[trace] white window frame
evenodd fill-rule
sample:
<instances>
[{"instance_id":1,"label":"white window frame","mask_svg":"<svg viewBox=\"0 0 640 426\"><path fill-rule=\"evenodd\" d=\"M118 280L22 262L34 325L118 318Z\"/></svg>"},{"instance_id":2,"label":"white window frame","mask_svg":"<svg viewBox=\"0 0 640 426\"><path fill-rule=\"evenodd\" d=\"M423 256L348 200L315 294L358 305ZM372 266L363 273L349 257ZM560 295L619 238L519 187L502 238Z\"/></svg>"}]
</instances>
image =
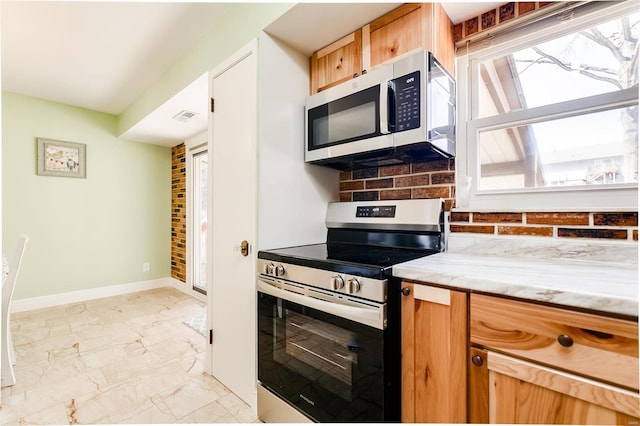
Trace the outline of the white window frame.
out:
<instances>
[{"instance_id":1,"label":"white window frame","mask_svg":"<svg viewBox=\"0 0 640 426\"><path fill-rule=\"evenodd\" d=\"M524 27L518 28L490 38L488 43L476 43L474 47L462 48L457 59L458 89L456 183L456 210L474 210L497 209L514 211L571 210L588 210L613 211L638 209L638 184L623 184L591 186L533 188L510 190L478 191L479 174L478 141L478 131L503 128L507 125L521 125L552 118L561 118L638 104L638 88L632 88L610 93L482 118L473 118L478 116L477 102L473 88L478 86L478 64L482 61L562 36L582 28L596 25L637 10L637 1L626 1L614 5L610 2L594 2L573 11L571 19L560 22L557 17L549 17Z\"/></svg>"}]
</instances>

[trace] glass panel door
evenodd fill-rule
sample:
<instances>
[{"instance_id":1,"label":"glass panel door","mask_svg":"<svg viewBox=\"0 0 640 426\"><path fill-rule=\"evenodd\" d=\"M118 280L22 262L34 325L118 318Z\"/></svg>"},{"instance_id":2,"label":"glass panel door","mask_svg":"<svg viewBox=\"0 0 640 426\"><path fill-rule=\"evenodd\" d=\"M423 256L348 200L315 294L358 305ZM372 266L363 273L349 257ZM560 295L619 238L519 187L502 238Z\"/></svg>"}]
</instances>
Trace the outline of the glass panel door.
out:
<instances>
[{"instance_id":1,"label":"glass panel door","mask_svg":"<svg viewBox=\"0 0 640 426\"><path fill-rule=\"evenodd\" d=\"M205 149L192 153L192 179L193 183L191 213L192 211L192 254L191 259L192 265L192 285L193 289L202 293L206 294L207 286L207 233L208 224L207 220L208 164L208 151Z\"/></svg>"}]
</instances>

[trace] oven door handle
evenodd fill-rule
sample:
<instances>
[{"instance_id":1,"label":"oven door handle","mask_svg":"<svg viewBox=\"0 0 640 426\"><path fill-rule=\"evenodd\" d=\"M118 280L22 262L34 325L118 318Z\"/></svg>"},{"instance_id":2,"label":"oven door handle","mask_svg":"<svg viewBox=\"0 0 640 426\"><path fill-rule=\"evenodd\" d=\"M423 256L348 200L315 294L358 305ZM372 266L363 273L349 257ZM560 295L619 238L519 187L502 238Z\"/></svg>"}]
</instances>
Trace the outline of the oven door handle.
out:
<instances>
[{"instance_id":1,"label":"oven door handle","mask_svg":"<svg viewBox=\"0 0 640 426\"><path fill-rule=\"evenodd\" d=\"M257 279L257 291L314 309L328 313L345 319L350 320L382 330L386 329L385 312L385 305L366 307L361 307L325 301L285 290L279 288L261 279Z\"/></svg>"}]
</instances>

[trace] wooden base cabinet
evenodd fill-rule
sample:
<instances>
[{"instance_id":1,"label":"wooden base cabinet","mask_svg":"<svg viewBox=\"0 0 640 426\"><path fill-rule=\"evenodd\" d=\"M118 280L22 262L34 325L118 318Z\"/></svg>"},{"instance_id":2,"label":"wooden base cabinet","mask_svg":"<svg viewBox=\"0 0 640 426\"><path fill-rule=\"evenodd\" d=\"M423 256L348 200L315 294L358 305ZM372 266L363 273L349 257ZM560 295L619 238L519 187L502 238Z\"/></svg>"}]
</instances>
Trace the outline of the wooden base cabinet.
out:
<instances>
[{"instance_id":1,"label":"wooden base cabinet","mask_svg":"<svg viewBox=\"0 0 640 426\"><path fill-rule=\"evenodd\" d=\"M467 293L460 292L418 284L402 282L402 422L419 423L466 423L466 398L467 380L466 369L467 335Z\"/></svg>"},{"instance_id":2,"label":"wooden base cabinet","mask_svg":"<svg viewBox=\"0 0 640 426\"><path fill-rule=\"evenodd\" d=\"M493 352L487 352L488 386L485 390L488 394L488 424L592 424L615 425L637 425L640 414L640 401L637 393L604 384Z\"/></svg>"},{"instance_id":3,"label":"wooden base cabinet","mask_svg":"<svg viewBox=\"0 0 640 426\"><path fill-rule=\"evenodd\" d=\"M485 424L489 424L489 371L487 367L487 351L479 348L471 347L469 351L469 362L468 366L469 378L469 388L468 409L469 423Z\"/></svg>"},{"instance_id":4,"label":"wooden base cabinet","mask_svg":"<svg viewBox=\"0 0 640 426\"><path fill-rule=\"evenodd\" d=\"M602 424L637 425L640 417L640 396L638 389L638 323L595 315L488 296L472 294L470 298L470 338L472 346L469 355L469 416L472 423L542 424Z\"/></svg>"}]
</instances>

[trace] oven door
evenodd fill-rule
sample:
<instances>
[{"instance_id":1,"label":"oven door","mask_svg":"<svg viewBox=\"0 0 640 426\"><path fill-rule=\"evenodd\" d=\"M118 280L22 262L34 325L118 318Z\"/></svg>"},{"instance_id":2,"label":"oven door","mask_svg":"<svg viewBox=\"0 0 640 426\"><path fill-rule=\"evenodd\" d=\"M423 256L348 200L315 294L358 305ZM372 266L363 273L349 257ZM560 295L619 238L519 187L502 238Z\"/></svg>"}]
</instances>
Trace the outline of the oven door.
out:
<instances>
[{"instance_id":1,"label":"oven door","mask_svg":"<svg viewBox=\"0 0 640 426\"><path fill-rule=\"evenodd\" d=\"M305 104L305 139L306 143L305 162L320 162L336 158L385 149L391 149L393 145L393 138L388 129L388 80L392 78L393 68L387 65L354 79L309 97Z\"/></svg>"},{"instance_id":2,"label":"oven door","mask_svg":"<svg viewBox=\"0 0 640 426\"><path fill-rule=\"evenodd\" d=\"M317 294L310 296L308 288L285 282L258 278L258 379L262 385L316 422L374 422L387 420L399 421L399 393L392 386L398 380L392 380L389 374L397 374L391 366L385 364L385 305L373 302L359 306L354 302L344 301L348 304L335 303L321 299L334 297L327 292L310 289Z\"/></svg>"}]
</instances>

